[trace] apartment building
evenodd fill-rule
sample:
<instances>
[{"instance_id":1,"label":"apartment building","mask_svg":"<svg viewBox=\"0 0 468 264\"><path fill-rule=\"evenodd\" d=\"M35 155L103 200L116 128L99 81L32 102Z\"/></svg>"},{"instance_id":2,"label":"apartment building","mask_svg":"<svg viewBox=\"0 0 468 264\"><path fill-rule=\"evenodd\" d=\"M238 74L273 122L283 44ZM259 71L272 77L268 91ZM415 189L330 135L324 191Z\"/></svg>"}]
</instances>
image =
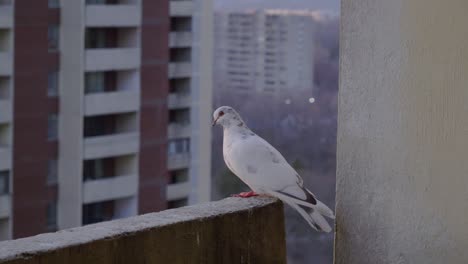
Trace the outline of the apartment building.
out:
<instances>
[{"instance_id":1,"label":"apartment building","mask_svg":"<svg viewBox=\"0 0 468 264\"><path fill-rule=\"evenodd\" d=\"M96 0L60 1L56 0L0 0L0 240L25 236L166 209L209 200L210 176L210 148L204 145L210 143L211 81L210 50L211 33L200 26L209 23L210 3L206 1Z\"/></svg>"},{"instance_id":2,"label":"apartment building","mask_svg":"<svg viewBox=\"0 0 468 264\"><path fill-rule=\"evenodd\" d=\"M215 64L216 70L215 83L218 88L241 93L256 92L268 94L275 94L281 91L310 91L313 87L313 33L315 12L303 11L267 9L263 10L236 11L228 12L219 11L215 15Z\"/></svg>"},{"instance_id":3,"label":"apartment building","mask_svg":"<svg viewBox=\"0 0 468 264\"><path fill-rule=\"evenodd\" d=\"M168 208L209 201L211 192L211 140L212 98L212 77L213 29L212 0L171 0L169 8L170 12L169 59L169 94L167 103L169 108L168 131L168 154L169 160L168 165L170 180L167 191Z\"/></svg>"}]
</instances>

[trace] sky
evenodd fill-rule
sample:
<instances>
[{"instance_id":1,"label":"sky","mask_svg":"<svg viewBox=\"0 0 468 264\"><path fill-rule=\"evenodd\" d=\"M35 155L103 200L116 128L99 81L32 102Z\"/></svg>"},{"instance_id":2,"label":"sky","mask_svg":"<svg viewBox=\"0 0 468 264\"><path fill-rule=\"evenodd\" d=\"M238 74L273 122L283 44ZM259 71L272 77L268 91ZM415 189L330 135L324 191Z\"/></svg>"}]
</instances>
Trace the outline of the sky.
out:
<instances>
[{"instance_id":1,"label":"sky","mask_svg":"<svg viewBox=\"0 0 468 264\"><path fill-rule=\"evenodd\" d=\"M264 8L298 9L325 10L338 13L340 6L340 0L213 0L214 4L215 10L236 10Z\"/></svg>"}]
</instances>

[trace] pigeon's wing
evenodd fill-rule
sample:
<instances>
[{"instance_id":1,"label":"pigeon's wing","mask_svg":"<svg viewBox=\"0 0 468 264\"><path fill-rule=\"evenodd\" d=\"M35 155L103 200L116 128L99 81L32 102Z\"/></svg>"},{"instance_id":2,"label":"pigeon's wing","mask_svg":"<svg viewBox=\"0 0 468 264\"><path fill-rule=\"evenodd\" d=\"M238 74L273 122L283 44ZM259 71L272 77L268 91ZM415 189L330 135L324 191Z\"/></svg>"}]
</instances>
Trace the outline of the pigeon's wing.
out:
<instances>
[{"instance_id":1,"label":"pigeon's wing","mask_svg":"<svg viewBox=\"0 0 468 264\"><path fill-rule=\"evenodd\" d=\"M239 177L251 187L258 190L273 191L296 199L315 204L315 196L303 187L303 181L296 171L292 168L281 154L271 145L259 136L255 135L247 138L237 140L232 146L225 158L230 169Z\"/></svg>"}]
</instances>

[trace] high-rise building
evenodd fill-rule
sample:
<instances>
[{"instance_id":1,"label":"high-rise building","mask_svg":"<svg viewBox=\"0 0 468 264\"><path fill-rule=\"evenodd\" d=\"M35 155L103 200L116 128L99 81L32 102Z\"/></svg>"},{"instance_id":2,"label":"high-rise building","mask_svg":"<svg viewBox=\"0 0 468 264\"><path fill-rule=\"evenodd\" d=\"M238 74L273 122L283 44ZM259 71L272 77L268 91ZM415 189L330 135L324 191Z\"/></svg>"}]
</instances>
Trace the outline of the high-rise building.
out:
<instances>
[{"instance_id":1,"label":"high-rise building","mask_svg":"<svg viewBox=\"0 0 468 264\"><path fill-rule=\"evenodd\" d=\"M313 87L313 55L314 47L313 40L314 20L315 12L306 11L280 10L261 10L224 12L220 11L215 14L215 83L217 88L234 92L263 92L267 94L273 94L283 91L311 91Z\"/></svg>"},{"instance_id":2,"label":"high-rise building","mask_svg":"<svg viewBox=\"0 0 468 264\"><path fill-rule=\"evenodd\" d=\"M127 0L0 0L0 239L17 238L60 229L166 209L192 203L209 200L210 169L210 146L203 146L210 143L211 87L210 47L212 33L208 26L211 12L209 0L179 1Z\"/></svg>"}]
</instances>

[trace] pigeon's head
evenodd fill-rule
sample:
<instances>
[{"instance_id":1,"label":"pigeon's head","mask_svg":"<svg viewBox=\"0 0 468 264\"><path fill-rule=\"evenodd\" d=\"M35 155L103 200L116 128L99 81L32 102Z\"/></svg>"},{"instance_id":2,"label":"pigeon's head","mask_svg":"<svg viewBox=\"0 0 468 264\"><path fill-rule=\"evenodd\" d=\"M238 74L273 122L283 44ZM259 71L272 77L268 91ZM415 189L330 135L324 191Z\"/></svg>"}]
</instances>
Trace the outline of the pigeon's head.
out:
<instances>
[{"instance_id":1,"label":"pigeon's head","mask_svg":"<svg viewBox=\"0 0 468 264\"><path fill-rule=\"evenodd\" d=\"M244 122L242 120L240 116L232 107L226 106L222 106L220 107L214 111L213 116L213 121L212 125L214 126L218 124L219 125L223 126L225 128L229 127L233 125L236 125L240 127L244 126Z\"/></svg>"}]
</instances>

